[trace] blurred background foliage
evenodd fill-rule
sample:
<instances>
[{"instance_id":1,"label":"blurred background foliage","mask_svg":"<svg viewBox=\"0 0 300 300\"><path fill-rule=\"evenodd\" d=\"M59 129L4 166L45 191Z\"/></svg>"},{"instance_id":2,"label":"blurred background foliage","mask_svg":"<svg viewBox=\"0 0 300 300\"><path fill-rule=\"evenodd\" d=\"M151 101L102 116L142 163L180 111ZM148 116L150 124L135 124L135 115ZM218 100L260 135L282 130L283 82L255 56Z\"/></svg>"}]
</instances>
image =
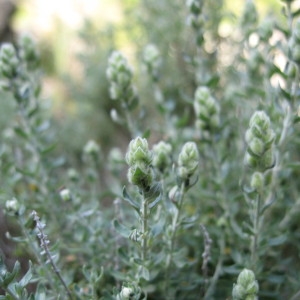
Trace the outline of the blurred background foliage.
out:
<instances>
[{"instance_id":1,"label":"blurred background foliage","mask_svg":"<svg viewBox=\"0 0 300 300\"><path fill-rule=\"evenodd\" d=\"M184 99L189 99L207 67L207 73L217 73L216 65L220 66L228 64L226 53L222 48L223 57L218 55L219 47L223 47L228 36L234 36L237 42L243 36L238 32L234 33L239 18L243 11L244 1L206 1L205 37L206 60L198 71L198 80L194 75L195 67L190 60L197 50L194 45L192 29L186 26L187 9L184 1L175 0L157 1L146 1L130 0L74 1L70 0L45 2L34 0L20 0L15 2L16 8L11 25L16 35L30 33L37 39L40 48L44 73L43 82L43 97L52 101L45 101L46 105L50 106L55 126L59 127L60 145L65 152L74 151L79 153L86 141L92 138L98 141L107 151L112 144L123 147L123 140L128 140L128 134L122 126L112 126L110 110L118 104L109 100L108 85L105 73L108 57L113 49L118 49L126 55L134 69L134 80L137 87L142 105L146 107L153 101L153 86L150 85L144 68L140 68L145 45L155 44L163 58L160 77L160 90L167 103L177 103L175 109L180 111L185 105ZM261 21L269 14L280 16L281 4L278 0L256 1ZM2 114L0 126L3 126L9 118L10 105L8 101L2 100ZM150 120L145 119L145 126L154 120L152 116ZM232 50L230 46L227 50L230 56ZM183 110L187 118L189 111ZM186 91L186 95L182 95L182 90ZM157 121L159 125L159 115Z\"/></svg>"}]
</instances>

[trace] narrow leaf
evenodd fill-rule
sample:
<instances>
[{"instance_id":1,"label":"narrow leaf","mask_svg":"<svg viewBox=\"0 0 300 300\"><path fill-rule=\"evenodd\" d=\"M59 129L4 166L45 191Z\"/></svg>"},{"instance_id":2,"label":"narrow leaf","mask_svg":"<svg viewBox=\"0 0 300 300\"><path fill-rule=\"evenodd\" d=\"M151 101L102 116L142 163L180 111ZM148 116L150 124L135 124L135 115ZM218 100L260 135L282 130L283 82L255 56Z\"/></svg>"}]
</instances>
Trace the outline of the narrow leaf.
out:
<instances>
[{"instance_id":1,"label":"narrow leaf","mask_svg":"<svg viewBox=\"0 0 300 300\"><path fill-rule=\"evenodd\" d=\"M113 222L113 226L116 231L122 236L126 238L129 238L129 236L131 232L128 228L118 222L118 220L114 219Z\"/></svg>"},{"instance_id":2,"label":"narrow leaf","mask_svg":"<svg viewBox=\"0 0 300 300\"><path fill-rule=\"evenodd\" d=\"M128 193L125 186L123 188L123 199L127 202L134 208L138 211L139 211L139 206L137 202L133 200L129 194Z\"/></svg>"}]
</instances>

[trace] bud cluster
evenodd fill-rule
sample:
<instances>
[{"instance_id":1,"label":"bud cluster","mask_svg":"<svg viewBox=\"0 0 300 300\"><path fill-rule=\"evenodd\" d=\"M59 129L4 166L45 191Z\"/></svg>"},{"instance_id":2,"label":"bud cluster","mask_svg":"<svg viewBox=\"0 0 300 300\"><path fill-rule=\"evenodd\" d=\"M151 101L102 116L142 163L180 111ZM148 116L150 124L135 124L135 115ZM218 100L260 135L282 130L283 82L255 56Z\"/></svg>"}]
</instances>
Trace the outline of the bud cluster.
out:
<instances>
[{"instance_id":1,"label":"bud cluster","mask_svg":"<svg viewBox=\"0 0 300 300\"><path fill-rule=\"evenodd\" d=\"M178 160L178 177L183 181L187 181L196 171L198 167L199 159L199 155L197 147L195 143L193 142L189 142L185 143L179 155Z\"/></svg>"},{"instance_id":2,"label":"bud cluster","mask_svg":"<svg viewBox=\"0 0 300 300\"><path fill-rule=\"evenodd\" d=\"M34 42L33 39L28 36L22 36L19 41L18 43L19 45L20 51L19 55L22 60L27 63L27 66L29 70L35 69L39 63L40 57L40 55Z\"/></svg>"},{"instance_id":3,"label":"bud cluster","mask_svg":"<svg viewBox=\"0 0 300 300\"><path fill-rule=\"evenodd\" d=\"M136 94L134 89L132 85L132 72L130 67L127 61L121 53L115 50L111 55L109 59L109 64L106 73L107 77L110 82L110 95L112 99L117 100L123 100L127 106L131 104L136 98Z\"/></svg>"},{"instance_id":4,"label":"bud cluster","mask_svg":"<svg viewBox=\"0 0 300 300\"><path fill-rule=\"evenodd\" d=\"M12 44L6 43L5 43L1 46L0 53L0 75L7 79L12 79L17 76L18 72L18 69L20 62L15 49Z\"/></svg>"},{"instance_id":5,"label":"bud cluster","mask_svg":"<svg viewBox=\"0 0 300 300\"><path fill-rule=\"evenodd\" d=\"M257 294L259 290L259 286L256 280L255 281L255 276L254 272L248 269L244 269L239 275L237 280L237 284L234 284L233 288L232 295L233 300L254 300L258 299Z\"/></svg>"},{"instance_id":6,"label":"bud cluster","mask_svg":"<svg viewBox=\"0 0 300 300\"><path fill-rule=\"evenodd\" d=\"M189 9L190 13L187 20L188 25L192 27L195 31L197 35L196 37L197 39L197 44L200 45L203 43L204 37L203 39L204 30L204 26L205 22L203 12L202 14L203 1L201 0L187 0L186 4Z\"/></svg>"},{"instance_id":7,"label":"bud cluster","mask_svg":"<svg viewBox=\"0 0 300 300\"><path fill-rule=\"evenodd\" d=\"M172 163L172 156L171 158L172 150L172 145L163 141L160 141L159 143L153 146L153 158L152 163L153 167L157 169L160 173L164 173L167 169Z\"/></svg>"},{"instance_id":8,"label":"bud cluster","mask_svg":"<svg viewBox=\"0 0 300 300\"><path fill-rule=\"evenodd\" d=\"M246 142L248 146L245 157L245 164L257 171L264 172L264 171L273 167L275 163L275 158L273 146L275 138L275 133L270 127L270 120L264 111L256 111L253 115L250 120L249 127L247 131L245 136Z\"/></svg>"},{"instance_id":9,"label":"bud cluster","mask_svg":"<svg viewBox=\"0 0 300 300\"><path fill-rule=\"evenodd\" d=\"M149 191L150 188L153 182L153 171L151 166L152 158L152 154L148 147L148 143L146 139L139 137L137 137L130 142L127 153L125 158L127 163L130 167L128 171L128 180L133 184L139 187L140 190L145 191Z\"/></svg>"},{"instance_id":10,"label":"bud cluster","mask_svg":"<svg viewBox=\"0 0 300 300\"><path fill-rule=\"evenodd\" d=\"M155 45L151 44L150 44L145 47L143 55L143 59L146 65L148 73L150 74L154 82L158 80L158 71L161 64L161 59L159 51Z\"/></svg>"},{"instance_id":11,"label":"bud cluster","mask_svg":"<svg viewBox=\"0 0 300 300\"><path fill-rule=\"evenodd\" d=\"M209 132L215 129L219 126L219 106L215 99L212 96L208 88L203 86L201 86L196 90L194 100L194 109L196 117L196 127L203 131Z\"/></svg>"}]
</instances>

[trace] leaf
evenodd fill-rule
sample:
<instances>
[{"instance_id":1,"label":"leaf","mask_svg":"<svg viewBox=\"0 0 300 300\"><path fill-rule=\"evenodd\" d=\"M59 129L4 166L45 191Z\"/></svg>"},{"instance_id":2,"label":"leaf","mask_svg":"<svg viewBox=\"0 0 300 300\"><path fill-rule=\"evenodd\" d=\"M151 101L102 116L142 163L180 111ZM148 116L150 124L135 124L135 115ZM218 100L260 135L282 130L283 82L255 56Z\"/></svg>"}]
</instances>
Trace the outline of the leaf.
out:
<instances>
[{"instance_id":1,"label":"leaf","mask_svg":"<svg viewBox=\"0 0 300 300\"><path fill-rule=\"evenodd\" d=\"M148 269L146 267L142 266L142 268L141 277L148 281L150 280L150 273Z\"/></svg>"},{"instance_id":2,"label":"leaf","mask_svg":"<svg viewBox=\"0 0 300 300\"><path fill-rule=\"evenodd\" d=\"M123 188L123 199L130 204L133 208L137 210L138 213L139 211L139 207L138 203L131 198L131 197L128 193L125 186Z\"/></svg>"},{"instance_id":3,"label":"leaf","mask_svg":"<svg viewBox=\"0 0 300 300\"><path fill-rule=\"evenodd\" d=\"M113 222L113 226L116 231L122 236L126 238L129 238L131 231L131 230L126 227L118 222L118 220L114 219Z\"/></svg>"},{"instance_id":4,"label":"leaf","mask_svg":"<svg viewBox=\"0 0 300 300\"><path fill-rule=\"evenodd\" d=\"M270 239L269 238L268 244L271 246L277 246L282 245L286 242L287 238L287 236L288 235L284 234L282 235L281 235L277 237Z\"/></svg>"},{"instance_id":5,"label":"leaf","mask_svg":"<svg viewBox=\"0 0 300 300\"><path fill-rule=\"evenodd\" d=\"M29 264L29 268L27 272L19 282L19 283L22 287L26 287L29 283L32 277L32 272L31 270L32 264L30 260Z\"/></svg>"},{"instance_id":6,"label":"leaf","mask_svg":"<svg viewBox=\"0 0 300 300\"><path fill-rule=\"evenodd\" d=\"M151 134L151 131L152 130L148 129L145 131L144 132L142 135L143 138L148 139L149 138Z\"/></svg>"},{"instance_id":7,"label":"leaf","mask_svg":"<svg viewBox=\"0 0 300 300\"><path fill-rule=\"evenodd\" d=\"M23 130L19 127L15 127L14 130L16 134L22 138L26 139L27 141L28 137L28 134Z\"/></svg>"},{"instance_id":8,"label":"leaf","mask_svg":"<svg viewBox=\"0 0 300 300\"><path fill-rule=\"evenodd\" d=\"M55 143L42 150L41 151L42 156L43 155L48 153L52 151L56 148L57 144L58 143Z\"/></svg>"},{"instance_id":9,"label":"leaf","mask_svg":"<svg viewBox=\"0 0 300 300\"><path fill-rule=\"evenodd\" d=\"M150 208L148 209L151 209L155 207L159 202L159 200L160 202L162 198L162 194L160 194L154 201L150 203L148 207Z\"/></svg>"}]
</instances>

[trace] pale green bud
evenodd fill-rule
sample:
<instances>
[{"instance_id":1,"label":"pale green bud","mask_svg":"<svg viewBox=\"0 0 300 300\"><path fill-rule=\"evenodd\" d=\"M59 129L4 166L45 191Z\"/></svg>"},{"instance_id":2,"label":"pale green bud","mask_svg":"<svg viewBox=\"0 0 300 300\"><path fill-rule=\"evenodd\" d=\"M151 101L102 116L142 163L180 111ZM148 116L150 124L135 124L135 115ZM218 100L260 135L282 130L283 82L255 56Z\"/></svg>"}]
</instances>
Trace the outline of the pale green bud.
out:
<instances>
[{"instance_id":1,"label":"pale green bud","mask_svg":"<svg viewBox=\"0 0 300 300\"><path fill-rule=\"evenodd\" d=\"M143 162L139 162L130 167L127 174L129 182L143 190L149 190L153 182L153 172L151 168Z\"/></svg>"},{"instance_id":2,"label":"pale green bud","mask_svg":"<svg viewBox=\"0 0 300 300\"><path fill-rule=\"evenodd\" d=\"M79 175L77 171L75 169L71 168L72 169L69 169L67 174L68 174L69 179L72 181L74 181L74 182L79 180Z\"/></svg>"},{"instance_id":3,"label":"pale green bud","mask_svg":"<svg viewBox=\"0 0 300 300\"><path fill-rule=\"evenodd\" d=\"M127 287L123 286L121 291L120 294L119 294L117 299L120 300L130 300L134 294L134 289L131 287Z\"/></svg>"},{"instance_id":4,"label":"pale green bud","mask_svg":"<svg viewBox=\"0 0 300 300\"><path fill-rule=\"evenodd\" d=\"M17 213L19 211L20 205L17 199L15 198L10 199L12 200L7 200L5 203L6 210L9 212Z\"/></svg>"},{"instance_id":5,"label":"pale green bud","mask_svg":"<svg viewBox=\"0 0 300 300\"><path fill-rule=\"evenodd\" d=\"M255 275L252 270L244 269L239 275L237 280L237 284L235 285L234 285L232 293L233 300L256 299L259 288L257 281L255 279Z\"/></svg>"},{"instance_id":6,"label":"pale green bud","mask_svg":"<svg viewBox=\"0 0 300 300\"><path fill-rule=\"evenodd\" d=\"M200 126L198 127L203 130L208 130L216 128L219 126L219 106L215 99L212 97L210 92L208 88L204 87L200 86L202 87L198 87L195 93L194 102L194 109L197 120L196 121L196 126Z\"/></svg>"},{"instance_id":7,"label":"pale green bud","mask_svg":"<svg viewBox=\"0 0 300 300\"><path fill-rule=\"evenodd\" d=\"M172 161L171 157L172 151L172 146L169 144L162 141L157 144L153 146L153 156L152 165L162 173L164 172L167 167L171 165Z\"/></svg>"},{"instance_id":8,"label":"pale green bud","mask_svg":"<svg viewBox=\"0 0 300 300\"><path fill-rule=\"evenodd\" d=\"M257 138L253 138L248 145L250 149L255 155L260 156L263 154L264 150L264 144L261 140Z\"/></svg>"},{"instance_id":9,"label":"pale green bud","mask_svg":"<svg viewBox=\"0 0 300 300\"><path fill-rule=\"evenodd\" d=\"M249 125L251 127L255 125L256 125L263 130L267 130L269 128L270 124L270 120L266 113L263 111L256 111L253 115L250 120Z\"/></svg>"},{"instance_id":10,"label":"pale green bud","mask_svg":"<svg viewBox=\"0 0 300 300\"><path fill-rule=\"evenodd\" d=\"M127 153L126 154L126 161L130 167L138 162L144 162L148 166L151 162L152 158L152 154L149 149L147 140L145 138L137 137L130 142Z\"/></svg>"},{"instance_id":11,"label":"pale green bud","mask_svg":"<svg viewBox=\"0 0 300 300\"><path fill-rule=\"evenodd\" d=\"M262 173L260 172L254 172L251 178L251 182L250 184L251 188L259 192L262 191L262 190L264 186L264 177Z\"/></svg>"},{"instance_id":12,"label":"pale green bud","mask_svg":"<svg viewBox=\"0 0 300 300\"><path fill-rule=\"evenodd\" d=\"M71 200L71 194L69 189L65 188L63 188L59 193L61 198L63 201L67 201Z\"/></svg>"},{"instance_id":13,"label":"pale green bud","mask_svg":"<svg viewBox=\"0 0 300 300\"><path fill-rule=\"evenodd\" d=\"M83 150L85 154L90 155L97 156L99 154L100 150L100 146L93 140L89 140L87 144L85 145L84 150Z\"/></svg>"},{"instance_id":14,"label":"pale green bud","mask_svg":"<svg viewBox=\"0 0 300 300\"><path fill-rule=\"evenodd\" d=\"M178 160L178 176L183 180L187 179L193 175L196 170L198 166L199 160L199 155L198 151L197 146L194 142L188 142L186 143L185 143L179 155Z\"/></svg>"},{"instance_id":15,"label":"pale green bud","mask_svg":"<svg viewBox=\"0 0 300 300\"><path fill-rule=\"evenodd\" d=\"M12 44L6 43L5 43L1 46L0 53L0 74L5 77L9 79L11 79L16 76L18 71L18 67L20 63L15 49Z\"/></svg>"},{"instance_id":16,"label":"pale green bud","mask_svg":"<svg viewBox=\"0 0 300 300\"><path fill-rule=\"evenodd\" d=\"M271 148L267 150L262 157L261 161L261 165L262 169L269 169L273 167L274 167L275 163L275 158L272 147Z\"/></svg>"},{"instance_id":17,"label":"pale green bud","mask_svg":"<svg viewBox=\"0 0 300 300\"><path fill-rule=\"evenodd\" d=\"M35 44L33 40L30 36L26 35L20 38L18 42L20 50L19 54L22 60L26 61L27 65L28 65L29 69L33 69L37 67L38 63L39 63L40 55Z\"/></svg>"},{"instance_id":18,"label":"pale green bud","mask_svg":"<svg viewBox=\"0 0 300 300\"><path fill-rule=\"evenodd\" d=\"M245 139L248 145L248 148L246 152L244 161L249 167L259 169L257 170L263 171L273 166L275 162L274 156L273 145L275 139L275 135L274 131L270 127L270 120L264 111L256 111L251 118L249 124L249 128L246 132Z\"/></svg>"},{"instance_id":19,"label":"pale green bud","mask_svg":"<svg viewBox=\"0 0 300 300\"><path fill-rule=\"evenodd\" d=\"M203 5L202 0L187 0L186 3L187 7L190 9L191 13L195 15L199 15L201 13L202 5Z\"/></svg>"}]
</instances>

